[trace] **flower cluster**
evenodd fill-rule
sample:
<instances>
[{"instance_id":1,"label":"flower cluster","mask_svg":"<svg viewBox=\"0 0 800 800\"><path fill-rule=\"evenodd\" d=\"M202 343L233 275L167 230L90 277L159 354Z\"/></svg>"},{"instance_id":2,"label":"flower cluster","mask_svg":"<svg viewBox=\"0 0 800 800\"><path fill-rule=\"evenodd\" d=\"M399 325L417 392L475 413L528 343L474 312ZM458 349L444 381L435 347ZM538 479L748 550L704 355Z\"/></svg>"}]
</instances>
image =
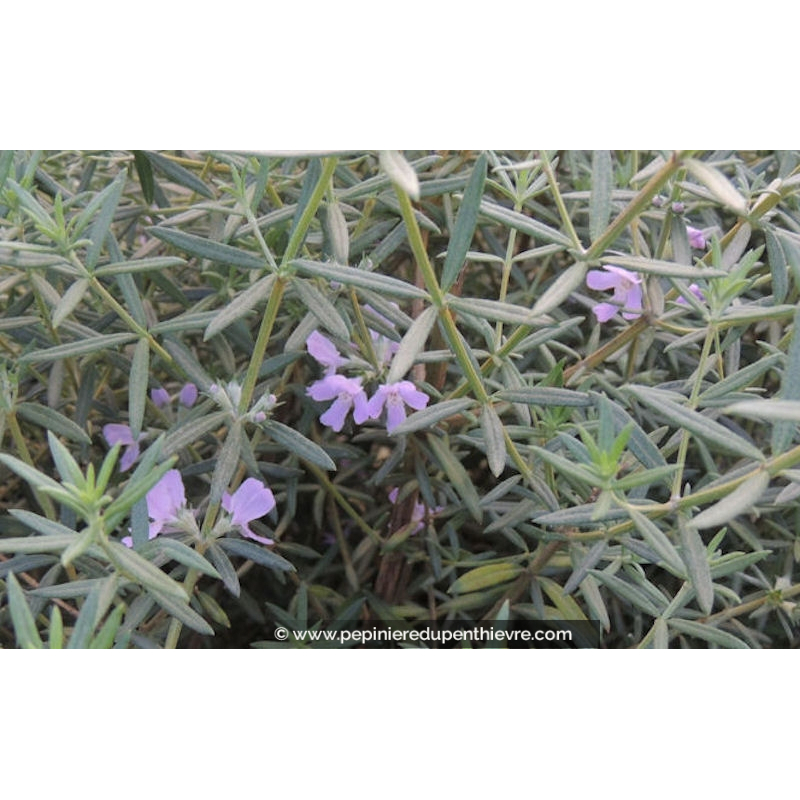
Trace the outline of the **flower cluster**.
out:
<instances>
[{"instance_id":1,"label":"flower cluster","mask_svg":"<svg viewBox=\"0 0 800 800\"><path fill-rule=\"evenodd\" d=\"M307 394L316 401L335 401L320 417L321 423L337 432L341 431L351 409L355 423L360 425L370 419L378 419L386 408L387 431L390 432L406 419L406 406L418 411L426 407L429 400L428 395L416 388L412 382L404 380L398 382L381 384L369 400L363 386L363 376L348 377L337 372L338 368L350 363L348 359L344 358L333 343L316 330L308 338L306 344L309 353L325 370L325 376L311 385L307 390ZM388 344L382 344L382 353L390 359L397 350ZM384 336L374 340L380 343Z\"/></svg>"},{"instance_id":2,"label":"flower cluster","mask_svg":"<svg viewBox=\"0 0 800 800\"><path fill-rule=\"evenodd\" d=\"M145 496L150 521L148 538L152 539L160 534L181 531L198 534L194 511L187 507L184 485L179 470L173 469L167 472ZM233 494L224 493L221 505L230 517L222 522L225 528L237 527L242 535L266 545L274 544L273 540L256 534L249 527L250 522L270 512L276 505L273 492L260 481L254 478L247 478ZM124 537L121 542L129 547L133 544L131 537Z\"/></svg>"}]
</instances>

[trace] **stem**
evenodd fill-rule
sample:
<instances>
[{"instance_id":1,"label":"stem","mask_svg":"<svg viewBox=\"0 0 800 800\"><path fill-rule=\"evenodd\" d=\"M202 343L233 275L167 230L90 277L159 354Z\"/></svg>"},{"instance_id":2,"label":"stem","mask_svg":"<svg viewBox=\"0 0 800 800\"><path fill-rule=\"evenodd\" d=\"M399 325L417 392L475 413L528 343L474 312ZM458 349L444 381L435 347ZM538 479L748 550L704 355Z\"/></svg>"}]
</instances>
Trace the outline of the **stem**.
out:
<instances>
[{"instance_id":1,"label":"stem","mask_svg":"<svg viewBox=\"0 0 800 800\"><path fill-rule=\"evenodd\" d=\"M543 170L547 177L553 197L563 224L566 228L569 235L573 242L576 251L580 253L584 252L583 246L572 223L571 219L559 189L556 177L546 155L542 154L541 162Z\"/></svg>"},{"instance_id":2,"label":"stem","mask_svg":"<svg viewBox=\"0 0 800 800\"><path fill-rule=\"evenodd\" d=\"M14 409L6 413L6 419L10 431L21 460L31 467L35 469L36 467L26 443L25 438L21 430ZM38 490L35 486L30 486L38 502L48 519L54 521L57 517L55 508L50 497Z\"/></svg>"},{"instance_id":3,"label":"stem","mask_svg":"<svg viewBox=\"0 0 800 800\"><path fill-rule=\"evenodd\" d=\"M706 369L706 365L712 344L715 338L716 329L712 326L707 330L697 367L695 381L688 402L687 407L692 410L696 407L703 379ZM673 500L680 497L683 473L687 456L689 440L689 433L684 429L681 433L681 439L677 459L677 470L673 482L672 494Z\"/></svg>"}]
</instances>

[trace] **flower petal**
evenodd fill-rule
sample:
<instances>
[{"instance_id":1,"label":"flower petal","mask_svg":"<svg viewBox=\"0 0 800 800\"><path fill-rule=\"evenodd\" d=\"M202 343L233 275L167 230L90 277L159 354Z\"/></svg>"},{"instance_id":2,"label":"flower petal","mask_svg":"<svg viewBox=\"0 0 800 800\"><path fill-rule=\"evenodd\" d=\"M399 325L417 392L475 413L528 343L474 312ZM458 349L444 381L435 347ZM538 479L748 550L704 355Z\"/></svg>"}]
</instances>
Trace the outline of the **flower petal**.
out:
<instances>
[{"instance_id":1,"label":"flower petal","mask_svg":"<svg viewBox=\"0 0 800 800\"><path fill-rule=\"evenodd\" d=\"M120 461L119 467L122 472L126 471L131 468L139 456L140 452L138 443L133 443L126 448Z\"/></svg>"},{"instance_id":2,"label":"flower petal","mask_svg":"<svg viewBox=\"0 0 800 800\"><path fill-rule=\"evenodd\" d=\"M600 303L594 306L592 310L598 321L602 323L606 322L615 316L619 309L615 304L605 303Z\"/></svg>"},{"instance_id":3,"label":"flower petal","mask_svg":"<svg viewBox=\"0 0 800 800\"><path fill-rule=\"evenodd\" d=\"M322 414L319 419L321 423L337 432L341 431L348 413L353 404L352 398L349 395L341 394L337 398L327 411Z\"/></svg>"},{"instance_id":4,"label":"flower petal","mask_svg":"<svg viewBox=\"0 0 800 800\"><path fill-rule=\"evenodd\" d=\"M260 481L254 478L247 478L231 497L229 504L233 523L239 525L246 525L249 521L260 518L273 509L276 503L272 492Z\"/></svg>"},{"instance_id":5,"label":"flower petal","mask_svg":"<svg viewBox=\"0 0 800 800\"><path fill-rule=\"evenodd\" d=\"M196 401L198 396L198 390L196 385L190 382L183 386L179 395L179 402L186 407L192 407Z\"/></svg>"},{"instance_id":6,"label":"flower petal","mask_svg":"<svg viewBox=\"0 0 800 800\"><path fill-rule=\"evenodd\" d=\"M163 527L163 523L174 520L182 507L186 504L185 491L181 475L177 469L168 470L164 475L146 495L146 502L149 516L156 524L160 524L157 533ZM154 536L151 525L150 539Z\"/></svg>"},{"instance_id":7,"label":"flower petal","mask_svg":"<svg viewBox=\"0 0 800 800\"><path fill-rule=\"evenodd\" d=\"M328 339L317 331L313 331L306 340L306 346L310 355L322 365L333 371L339 366L347 363L347 359L342 357L333 343Z\"/></svg>"},{"instance_id":8,"label":"flower petal","mask_svg":"<svg viewBox=\"0 0 800 800\"><path fill-rule=\"evenodd\" d=\"M104 437L109 445L113 446L118 443L125 445L132 445L134 442L130 426L122 424L111 423L104 426L102 430Z\"/></svg>"},{"instance_id":9,"label":"flower petal","mask_svg":"<svg viewBox=\"0 0 800 800\"><path fill-rule=\"evenodd\" d=\"M168 405L170 401L169 393L162 387L151 389L151 400L157 408L162 408Z\"/></svg>"},{"instance_id":10,"label":"flower petal","mask_svg":"<svg viewBox=\"0 0 800 800\"><path fill-rule=\"evenodd\" d=\"M588 287L594 290L603 291L615 288L620 282L619 277L609 272L605 272L600 270L590 270L587 274L586 279L586 283Z\"/></svg>"},{"instance_id":11,"label":"flower petal","mask_svg":"<svg viewBox=\"0 0 800 800\"><path fill-rule=\"evenodd\" d=\"M396 427L406 420L406 413L405 406L399 394L392 394L388 396L386 404L387 416L387 424L386 426L387 432L390 432Z\"/></svg>"},{"instance_id":12,"label":"flower petal","mask_svg":"<svg viewBox=\"0 0 800 800\"><path fill-rule=\"evenodd\" d=\"M429 396L415 387L410 381L402 381L396 385L398 393L405 403L415 410L420 410L426 407L429 401Z\"/></svg>"}]
</instances>

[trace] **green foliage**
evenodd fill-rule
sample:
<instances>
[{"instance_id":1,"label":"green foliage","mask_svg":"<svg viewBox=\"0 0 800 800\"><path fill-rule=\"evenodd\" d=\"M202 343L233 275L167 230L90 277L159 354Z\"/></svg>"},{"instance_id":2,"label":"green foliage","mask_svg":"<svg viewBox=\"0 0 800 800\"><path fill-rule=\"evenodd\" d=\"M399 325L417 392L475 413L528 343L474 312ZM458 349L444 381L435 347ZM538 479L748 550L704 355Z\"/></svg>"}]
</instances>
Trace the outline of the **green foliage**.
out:
<instances>
[{"instance_id":1,"label":"green foliage","mask_svg":"<svg viewBox=\"0 0 800 800\"><path fill-rule=\"evenodd\" d=\"M289 154L172 151L0 152L0 381L0 647L261 647L275 624L290 630L343 629L354 621L561 619L598 622L605 647L782 647L797 644L800 358L800 213L797 153L724 151L396 152ZM586 285L605 265L635 272L643 293L640 315L599 322L592 309L612 296ZM350 408L336 427L323 415L348 396L340 381L335 399L315 400L308 393L334 373L353 381L374 399L379 386L405 387L377 409ZM230 509L232 493L249 478L270 487L276 503L250 522L250 539ZM173 468L181 474L187 502L152 540L154 489ZM110 445L104 426L127 425L131 442ZM333 349L319 359L306 342L316 330ZM200 390L196 402L181 404L176 398L190 380ZM298 636L269 646L301 646Z\"/></svg>"}]
</instances>

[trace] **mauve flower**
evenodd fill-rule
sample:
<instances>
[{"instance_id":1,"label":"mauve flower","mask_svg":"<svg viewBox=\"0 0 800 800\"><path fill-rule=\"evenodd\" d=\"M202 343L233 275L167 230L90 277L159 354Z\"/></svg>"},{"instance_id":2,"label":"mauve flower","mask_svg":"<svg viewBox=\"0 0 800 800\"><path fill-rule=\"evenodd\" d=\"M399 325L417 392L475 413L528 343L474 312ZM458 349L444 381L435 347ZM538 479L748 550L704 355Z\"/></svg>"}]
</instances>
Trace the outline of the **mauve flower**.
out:
<instances>
[{"instance_id":1,"label":"mauve flower","mask_svg":"<svg viewBox=\"0 0 800 800\"><path fill-rule=\"evenodd\" d=\"M361 378L348 378L341 375L331 374L321 380L317 381L307 389L307 394L317 401L335 400L330 408L320 416L320 422L338 432L342 429L345 419L351 408L353 409L353 416L356 423L360 424L370 417L367 407L367 398L361 384Z\"/></svg>"},{"instance_id":2,"label":"mauve flower","mask_svg":"<svg viewBox=\"0 0 800 800\"><path fill-rule=\"evenodd\" d=\"M149 531L149 538L153 538L164 530L166 526L177 521L180 510L186 506L185 490L180 472L175 468L165 473L158 483L147 493L146 498L148 513L151 520Z\"/></svg>"},{"instance_id":3,"label":"mauve flower","mask_svg":"<svg viewBox=\"0 0 800 800\"><path fill-rule=\"evenodd\" d=\"M222 503L223 508L231 515L231 523L239 528L243 535L266 545L274 544L273 540L256 534L249 528L248 523L263 516L272 510L276 505L273 493L260 481L254 478L247 478L232 496L227 492L223 494Z\"/></svg>"},{"instance_id":4,"label":"mauve flower","mask_svg":"<svg viewBox=\"0 0 800 800\"><path fill-rule=\"evenodd\" d=\"M424 520L426 513L426 507L423 503L416 501L411 516L410 522L417 523L410 535L414 535L424 529L425 525ZM389 492L389 499L392 504L396 504L400 490L396 487ZM432 513L436 513L444 508L442 507L437 507L432 509Z\"/></svg>"},{"instance_id":5,"label":"mauve flower","mask_svg":"<svg viewBox=\"0 0 800 800\"><path fill-rule=\"evenodd\" d=\"M429 401L429 396L420 391L409 381L401 381L396 383L381 385L369 401L367 409L370 418L378 419L385 405L387 413L387 433L391 431L406 419L405 404L416 410L420 410L426 407Z\"/></svg>"},{"instance_id":6,"label":"mauve flower","mask_svg":"<svg viewBox=\"0 0 800 800\"><path fill-rule=\"evenodd\" d=\"M152 539L168 527L177 523L180 512L186 505L185 490L179 470L172 469L165 473L161 478L146 495L146 503L150 520L148 538ZM132 537L128 536L120 540L127 546L132 548Z\"/></svg>"},{"instance_id":7,"label":"mauve flower","mask_svg":"<svg viewBox=\"0 0 800 800\"><path fill-rule=\"evenodd\" d=\"M696 283L692 283L688 288L691 293L699 300L702 302L706 301L705 295ZM676 301L677 303L681 304L688 305L688 301L682 296L679 296Z\"/></svg>"},{"instance_id":8,"label":"mauve flower","mask_svg":"<svg viewBox=\"0 0 800 800\"><path fill-rule=\"evenodd\" d=\"M188 408L193 406L197 399L198 395L198 390L196 385L190 382L184 385L179 394L179 402L184 406Z\"/></svg>"},{"instance_id":9,"label":"mauve flower","mask_svg":"<svg viewBox=\"0 0 800 800\"><path fill-rule=\"evenodd\" d=\"M151 389L151 400L157 408L162 408L169 404L170 400L169 392L162 387Z\"/></svg>"},{"instance_id":10,"label":"mauve flower","mask_svg":"<svg viewBox=\"0 0 800 800\"><path fill-rule=\"evenodd\" d=\"M109 446L113 446L118 443L126 446L120 462L120 469L125 472L131 467L138 457L140 452L139 447L139 442L145 436L141 433L138 439L134 439L130 427L123 424L110 423L104 426L102 430L104 436Z\"/></svg>"},{"instance_id":11,"label":"mauve flower","mask_svg":"<svg viewBox=\"0 0 800 800\"><path fill-rule=\"evenodd\" d=\"M328 339L317 331L313 331L306 340L307 351L319 363L326 368L325 373L327 377L335 373L337 368L347 363L347 359L341 356L334 344Z\"/></svg>"},{"instance_id":12,"label":"mauve flower","mask_svg":"<svg viewBox=\"0 0 800 800\"><path fill-rule=\"evenodd\" d=\"M687 230L690 246L697 249L706 249L706 240L704 232L701 230L687 225L686 231Z\"/></svg>"},{"instance_id":13,"label":"mauve flower","mask_svg":"<svg viewBox=\"0 0 800 800\"><path fill-rule=\"evenodd\" d=\"M589 288L600 291L614 290L613 303L603 302L594 306L593 311L599 322L606 322L617 314L623 308L622 315L625 319L632 320L641 316L642 304L642 296L641 279L636 273L611 265L604 265L602 270L592 270L587 273L586 282Z\"/></svg>"}]
</instances>

